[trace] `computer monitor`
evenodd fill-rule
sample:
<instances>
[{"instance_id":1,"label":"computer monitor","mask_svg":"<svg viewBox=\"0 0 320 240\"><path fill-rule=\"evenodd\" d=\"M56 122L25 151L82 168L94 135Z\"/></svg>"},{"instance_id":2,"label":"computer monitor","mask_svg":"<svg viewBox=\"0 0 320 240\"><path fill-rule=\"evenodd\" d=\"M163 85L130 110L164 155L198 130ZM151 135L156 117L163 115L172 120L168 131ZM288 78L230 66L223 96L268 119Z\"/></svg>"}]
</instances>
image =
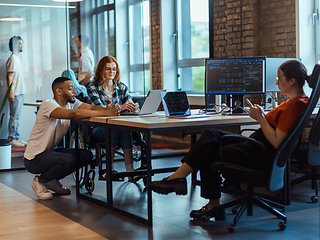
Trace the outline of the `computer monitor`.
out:
<instances>
[{"instance_id":1,"label":"computer monitor","mask_svg":"<svg viewBox=\"0 0 320 240\"><path fill-rule=\"evenodd\" d=\"M252 94L265 94L265 67L266 57L251 57L249 58L240 58L218 59L205 59L205 84L206 106L208 107L210 103L212 103L213 96L217 95Z\"/></svg>"},{"instance_id":2,"label":"computer monitor","mask_svg":"<svg viewBox=\"0 0 320 240\"><path fill-rule=\"evenodd\" d=\"M277 71L281 64L289 60L296 60L301 61L301 59L299 58L266 58L266 92L281 92L276 84Z\"/></svg>"}]
</instances>

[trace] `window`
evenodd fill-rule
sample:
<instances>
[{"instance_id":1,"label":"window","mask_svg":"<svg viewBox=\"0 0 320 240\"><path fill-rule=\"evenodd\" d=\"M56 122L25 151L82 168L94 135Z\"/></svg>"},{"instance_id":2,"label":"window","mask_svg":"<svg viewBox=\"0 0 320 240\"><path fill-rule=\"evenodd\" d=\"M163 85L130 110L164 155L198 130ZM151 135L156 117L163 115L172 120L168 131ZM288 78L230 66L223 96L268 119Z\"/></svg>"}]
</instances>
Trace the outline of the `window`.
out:
<instances>
[{"instance_id":1,"label":"window","mask_svg":"<svg viewBox=\"0 0 320 240\"><path fill-rule=\"evenodd\" d=\"M209 57L209 13L208 0L177 0L176 14L177 16L177 48L177 55L178 89L186 91L189 93L204 93L204 75L205 77L204 59Z\"/></svg>"},{"instance_id":2,"label":"window","mask_svg":"<svg viewBox=\"0 0 320 240\"><path fill-rule=\"evenodd\" d=\"M34 102L38 99L44 99L52 97L51 82L67 68L67 64L69 60L67 53L68 46L66 26L67 20L66 10L71 12L75 10L73 6L68 6L64 3L49 1L34 1L36 0L22 1L12 0L8 1L0 0L1 5L0 10L0 40L1 44L0 53L0 98L2 100L7 89L6 74L6 63L11 54L9 47L9 40L13 35L20 36L23 40L23 50L19 55L26 86L26 93L24 96L24 102ZM22 106L22 111L23 121L20 121L20 135L21 139L25 140L29 138L32 124L35 122L36 114L30 114L30 107ZM8 129L4 127L1 132L0 138L5 139L8 137ZM3 126L7 126L9 115L5 114L3 121ZM3 110L8 113L8 103ZM4 163L0 168L7 168ZM8 168L11 168L11 163L9 162Z\"/></svg>"},{"instance_id":3,"label":"window","mask_svg":"<svg viewBox=\"0 0 320 240\"><path fill-rule=\"evenodd\" d=\"M89 37L89 47L92 51L94 56L95 64L96 65L102 57L107 55L111 55L116 57L115 44L115 21L114 0L88 0L78 3L69 3L77 8L70 11L70 37L80 35L85 35ZM78 61L76 56L77 52L77 48L72 38L70 38L71 50L71 66L76 72L78 68Z\"/></svg>"},{"instance_id":4,"label":"window","mask_svg":"<svg viewBox=\"0 0 320 240\"><path fill-rule=\"evenodd\" d=\"M149 7L149 0L128 0L128 35L129 57L129 70L130 68L129 81L128 86L131 92L145 95L150 88L150 82L151 84L150 75L150 37L149 30L150 26Z\"/></svg>"}]
</instances>

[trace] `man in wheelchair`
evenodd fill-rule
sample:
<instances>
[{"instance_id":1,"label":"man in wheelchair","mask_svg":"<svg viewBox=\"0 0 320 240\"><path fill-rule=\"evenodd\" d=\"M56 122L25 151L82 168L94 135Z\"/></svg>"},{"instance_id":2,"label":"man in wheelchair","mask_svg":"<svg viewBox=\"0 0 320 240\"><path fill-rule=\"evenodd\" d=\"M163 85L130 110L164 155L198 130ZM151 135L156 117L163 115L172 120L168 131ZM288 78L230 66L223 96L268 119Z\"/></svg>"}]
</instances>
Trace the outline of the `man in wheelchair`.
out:
<instances>
[{"instance_id":1,"label":"man in wheelchair","mask_svg":"<svg viewBox=\"0 0 320 240\"><path fill-rule=\"evenodd\" d=\"M37 114L36 122L31 132L26 150L24 154L24 165L29 172L35 174L40 174L40 176L35 176L32 185L32 187L39 199L52 199L52 194L48 191L50 190L60 195L70 194L70 189L62 187L59 181L76 170L76 166L75 149L69 148L55 148L67 132L70 125L70 120L77 120L90 117L107 116L113 116L118 115L120 111L117 106L113 106L109 105L105 107L92 105L84 103L75 98L75 91L74 86L70 78L62 77L57 77L52 84L53 98L44 100ZM89 164L93 157L91 152L84 149L80 149L80 162L79 167Z\"/></svg>"}]
</instances>

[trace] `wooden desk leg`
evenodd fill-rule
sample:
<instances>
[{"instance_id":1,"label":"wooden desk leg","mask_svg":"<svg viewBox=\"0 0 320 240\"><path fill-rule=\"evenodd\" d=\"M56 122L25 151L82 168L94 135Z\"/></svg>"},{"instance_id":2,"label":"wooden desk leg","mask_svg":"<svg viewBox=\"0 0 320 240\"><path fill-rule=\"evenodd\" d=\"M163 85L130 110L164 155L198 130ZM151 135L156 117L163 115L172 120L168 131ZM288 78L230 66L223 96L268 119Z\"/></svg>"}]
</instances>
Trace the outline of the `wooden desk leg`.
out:
<instances>
[{"instance_id":1,"label":"wooden desk leg","mask_svg":"<svg viewBox=\"0 0 320 240\"><path fill-rule=\"evenodd\" d=\"M112 180L112 165L111 158L112 160L111 151L111 144L110 128L109 128L106 123L105 129L105 133L106 151L106 175L105 177L106 181L107 205L109 206L113 206L113 199Z\"/></svg>"}]
</instances>

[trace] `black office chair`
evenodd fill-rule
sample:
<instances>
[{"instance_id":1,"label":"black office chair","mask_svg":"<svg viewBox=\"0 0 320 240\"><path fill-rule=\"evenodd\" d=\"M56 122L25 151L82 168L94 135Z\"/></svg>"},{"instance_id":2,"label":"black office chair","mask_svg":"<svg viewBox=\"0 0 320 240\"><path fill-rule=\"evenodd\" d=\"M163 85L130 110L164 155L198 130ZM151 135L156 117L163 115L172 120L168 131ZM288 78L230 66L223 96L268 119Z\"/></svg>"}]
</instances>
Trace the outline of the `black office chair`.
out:
<instances>
[{"instance_id":1,"label":"black office chair","mask_svg":"<svg viewBox=\"0 0 320 240\"><path fill-rule=\"evenodd\" d=\"M310 198L313 203L317 203L319 199L318 194L317 180L320 180L320 175L318 172L318 168L320 165L320 150L319 146L320 142L320 111L319 111L313 123L311 130L309 134L308 143L301 143L298 148L295 149L291 157L291 171L296 173L303 174L303 175L296 178L291 181L291 187L308 180L311 180L311 189L315 190L315 195Z\"/></svg>"},{"instance_id":2,"label":"black office chair","mask_svg":"<svg viewBox=\"0 0 320 240\"><path fill-rule=\"evenodd\" d=\"M243 213L247 210L247 215L252 217L252 210L253 203L284 221L278 224L280 230L285 230L287 218L284 213L285 209L283 205L258 196L254 193L253 188L258 186L266 187L269 192L279 191L284 185L284 178L286 165L289 160L291 155L297 144L301 134L314 109L320 94L319 78L320 70L320 65L315 65L312 75L309 81L309 85L313 90L305 111L291 132L276 151L272 160L272 168L265 171L224 162L224 161L215 163L211 166L213 171L220 171L225 179L230 179L235 183L245 183L247 186L246 195L226 203L214 209L217 210L224 209L241 204L241 207L234 219L234 222L228 228L229 232L232 233L236 230L236 225ZM258 141L254 139L242 136L239 136L240 139L236 140L236 142L245 141L262 150L264 146ZM225 144L229 144L236 137L227 135L223 137L222 136L221 147ZM208 214L201 217L202 221L208 221L210 218L210 211ZM220 157L223 161L223 156Z\"/></svg>"}]
</instances>

